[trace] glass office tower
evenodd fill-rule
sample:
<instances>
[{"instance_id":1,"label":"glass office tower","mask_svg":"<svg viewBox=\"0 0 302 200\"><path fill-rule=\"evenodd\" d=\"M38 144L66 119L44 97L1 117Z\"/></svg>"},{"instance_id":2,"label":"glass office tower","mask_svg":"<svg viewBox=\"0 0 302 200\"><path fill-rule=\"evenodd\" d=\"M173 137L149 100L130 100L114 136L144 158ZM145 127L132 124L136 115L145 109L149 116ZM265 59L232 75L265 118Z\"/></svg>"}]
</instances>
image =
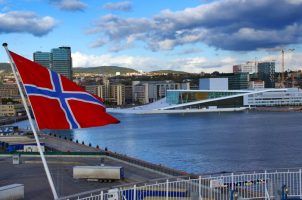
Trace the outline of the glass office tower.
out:
<instances>
[{"instance_id":1,"label":"glass office tower","mask_svg":"<svg viewBox=\"0 0 302 200\"><path fill-rule=\"evenodd\" d=\"M265 88L275 88L275 62L260 62L262 63L258 63L258 73L259 79L263 80L265 83Z\"/></svg>"},{"instance_id":2,"label":"glass office tower","mask_svg":"<svg viewBox=\"0 0 302 200\"><path fill-rule=\"evenodd\" d=\"M60 47L58 48L54 48L49 52L44 52L38 51L33 54L34 61L40 64L45 67L49 68L54 71L72 80L72 67L71 48L69 47Z\"/></svg>"},{"instance_id":3,"label":"glass office tower","mask_svg":"<svg viewBox=\"0 0 302 200\"><path fill-rule=\"evenodd\" d=\"M58 73L65 76L71 80L72 80L72 63L71 52L71 48L69 47L58 47L60 48L55 48L51 50L52 58L52 70L53 70Z\"/></svg>"},{"instance_id":4,"label":"glass office tower","mask_svg":"<svg viewBox=\"0 0 302 200\"><path fill-rule=\"evenodd\" d=\"M34 53L33 56L34 62L36 62L45 67L50 68L51 68L51 63L52 57L50 52L44 52L38 51Z\"/></svg>"}]
</instances>

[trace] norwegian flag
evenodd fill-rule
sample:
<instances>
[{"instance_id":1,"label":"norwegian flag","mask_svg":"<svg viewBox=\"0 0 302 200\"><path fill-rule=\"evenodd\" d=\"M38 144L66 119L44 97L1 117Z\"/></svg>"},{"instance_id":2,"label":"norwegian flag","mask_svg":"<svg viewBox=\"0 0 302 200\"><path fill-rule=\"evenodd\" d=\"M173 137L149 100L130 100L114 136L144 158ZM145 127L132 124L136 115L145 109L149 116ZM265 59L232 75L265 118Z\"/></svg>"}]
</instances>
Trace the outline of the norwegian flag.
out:
<instances>
[{"instance_id":1,"label":"norwegian flag","mask_svg":"<svg viewBox=\"0 0 302 200\"><path fill-rule=\"evenodd\" d=\"M119 123L119 120L108 114L102 100L96 96L87 92L82 88L63 76L23 57L13 52L9 51L18 71L33 110L34 116L39 129L72 129L93 127L106 125L109 124Z\"/></svg>"}]
</instances>

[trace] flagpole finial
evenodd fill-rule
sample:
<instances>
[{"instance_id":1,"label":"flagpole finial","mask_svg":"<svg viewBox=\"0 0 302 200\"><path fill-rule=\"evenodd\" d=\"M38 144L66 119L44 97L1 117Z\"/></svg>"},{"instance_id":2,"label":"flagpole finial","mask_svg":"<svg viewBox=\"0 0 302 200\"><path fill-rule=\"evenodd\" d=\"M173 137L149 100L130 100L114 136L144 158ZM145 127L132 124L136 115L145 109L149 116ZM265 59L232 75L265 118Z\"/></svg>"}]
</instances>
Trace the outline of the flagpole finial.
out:
<instances>
[{"instance_id":1,"label":"flagpole finial","mask_svg":"<svg viewBox=\"0 0 302 200\"><path fill-rule=\"evenodd\" d=\"M3 43L2 45L3 47L7 47L9 45L7 43Z\"/></svg>"}]
</instances>

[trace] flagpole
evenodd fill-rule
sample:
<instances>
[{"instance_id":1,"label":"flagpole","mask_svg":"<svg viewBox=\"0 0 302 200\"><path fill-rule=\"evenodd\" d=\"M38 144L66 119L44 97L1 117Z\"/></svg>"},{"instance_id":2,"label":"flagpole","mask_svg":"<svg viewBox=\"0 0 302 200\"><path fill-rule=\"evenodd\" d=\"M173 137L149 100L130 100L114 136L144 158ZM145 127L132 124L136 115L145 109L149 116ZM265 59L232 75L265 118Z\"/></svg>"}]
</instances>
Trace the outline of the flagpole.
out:
<instances>
[{"instance_id":1,"label":"flagpole","mask_svg":"<svg viewBox=\"0 0 302 200\"><path fill-rule=\"evenodd\" d=\"M53 196L55 200L59 198L58 197L49 169L43 152L41 147L37 132L30 114L29 109L26 102L26 98L25 97L18 78L17 75L15 68L15 63L11 56L7 46L8 46L7 43L3 43L3 47L4 47L8 56L10 60L11 67L19 90L24 107L29 120L30 125L34 135L37 145L37 147L41 157L44 169L46 173L48 181L52 191Z\"/></svg>"}]
</instances>

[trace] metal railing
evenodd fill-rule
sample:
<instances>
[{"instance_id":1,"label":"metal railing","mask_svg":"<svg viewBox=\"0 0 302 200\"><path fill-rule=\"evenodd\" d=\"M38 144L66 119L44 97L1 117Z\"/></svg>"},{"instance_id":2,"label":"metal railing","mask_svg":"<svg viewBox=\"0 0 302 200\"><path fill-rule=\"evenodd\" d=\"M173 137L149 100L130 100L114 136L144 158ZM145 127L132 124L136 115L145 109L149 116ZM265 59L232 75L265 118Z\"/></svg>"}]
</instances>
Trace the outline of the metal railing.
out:
<instances>
[{"instance_id":1,"label":"metal railing","mask_svg":"<svg viewBox=\"0 0 302 200\"><path fill-rule=\"evenodd\" d=\"M69 196L68 198L60 198L71 200L75 199L80 200L174 200L178 199L183 200L195 199L204 200L222 200L245 199L264 199L268 200L273 199L282 199L283 192L286 192L286 197L291 197L302 198L302 173L301 169L290 169L292 170L267 171L256 173L236 173L219 175L215 176L201 177L197 179L180 179L171 181L167 180L164 182L141 186L121 187L105 191L96 191L80 195ZM287 191L283 191L285 187Z\"/></svg>"}]
</instances>

